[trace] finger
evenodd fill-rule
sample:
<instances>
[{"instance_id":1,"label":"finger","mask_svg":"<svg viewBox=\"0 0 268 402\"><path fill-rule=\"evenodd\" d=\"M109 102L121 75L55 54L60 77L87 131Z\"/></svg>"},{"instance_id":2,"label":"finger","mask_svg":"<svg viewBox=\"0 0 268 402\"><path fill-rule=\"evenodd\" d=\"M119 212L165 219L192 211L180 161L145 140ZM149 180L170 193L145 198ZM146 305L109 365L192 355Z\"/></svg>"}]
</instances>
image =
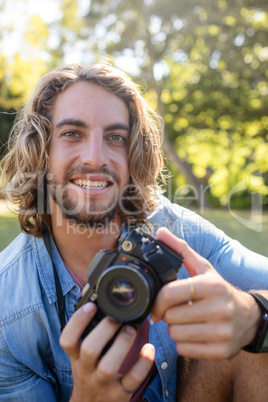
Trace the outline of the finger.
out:
<instances>
[{"instance_id":1,"label":"finger","mask_svg":"<svg viewBox=\"0 0 268 402\"><path fill-rule=\"evenodd\" d=\"M80 351L80 360L81 364L85 370L91 369L95 368L99 359L104 348L113 337L116 333L122 324L121 322L114 320L107 316L99 322L85 338L81 344Z\"/></svg>"},{"instance_id":2,"label":"finger","mask_svg":"<svg viewBox=\"0 0 268 402\"><path fill-rule=\"evenodd\" d=\"M164 315L168 309L170 309L175 306L185 305L189 300L192 300L192 294L190 286L188 279L183 279L170 282L162 287L158 293L153 305L151 313L151 317L154 321L158 321L164 319ZM194 288L195 300L196 301L204 297L202 295L206 295L209 290L208 286L204 280L201 283L202 290L197 285L199 281L198 276L192 279L191 286ZM204 293L204 286L207 289Z\"/></svg>"},{"instance_id":3,"label":"finger","mask_svg":"<svg viewBox=\"0 0 268 402\"><path fill-rule=\"evenodd\" d=\"M151 312L151 317L154 322L158 321L164 318L165 312L173 306L178 306L187 302L190 298L191 294L190 295L189 285L187 280L177 280L172 282L171 282L162 287L158 293L153 305Z\"/></svg>"},{"instance_id":4,"label":"finger","mask_svg":"<svg viewBox=\"0 0 268 402\"><path fill-rule=\"evenodd\" d=\"M191 323L214 322L229 321L233 319L234 313L234 306L227 293L227 297L222 291L221 294L218 290L214 290L208 285L208 289L206 284L200 284L197 293L198 297L192 304L184 303L180 303L175 300L168 303L170 307L166 308L161 305L161 299L156 301L160 303L158 310L164 308L161 319L169 324L184 324ZM177 297L174 294L174 299ZM172 293L172 288L170 293Z\"/></svg>"},{"instance_id":5,"label":"finger","mask_svg":"<svg viewBox=\"0 0 268 402\"><path fill-rule=\"evenodd\" d=\"M125 389L129 391L135 391L142 383L146 378L150 371L154 363L155 353L155 347L151 344L145 344L142 348L138 359L136 363L132 367L128 373L122 378L122 384ZM125 392L122 389L121 392Z\"/></svg>"},{"instance_id":6,"label":"finger","mask_svg":"<svg viewBox=\"0 0 268 402\"><path fill-rule=\"evenodd\" d=\"M205 343L209 342L214 343L219 343L228 342L232 339L234 335L231 326L226 322L222 323L212 323L200 324L178 325L169 325L169 334L173 340L177 343Z\"/></svg>"},{"instance_id":7,"label":"finger","mask_svg":"<svg viewBox=\"0 0 268 402\"><path fill-rule=\"evenodd\" d=\"M106 383L111 380L114 375L118 372L133 344L136 336L136 331L132 326L127 325L122 328L114 341L112 345L99 362L96 375L99 382L102 383Z\"/></svg>"},{"instance_id":8,"label":"finger","mask_svg":"<svg viewBox=\"0 0 268 402\"><path fill-rule=\"evenodd\" d=\"M199 274L203 274L207 272L212 272L210 271L216 272L215 270L209 262L198 254L192 249L188 245L184 240L180 239L174 235L166 228L159 228L156 234L157 239L168 245L171 248L183 257L185 266L189 272L190 276L194 276Z\"/></svg>"},{"instance_id":9,"label":"finger","mask_svg":"<svg viewBox=\"0 0 268 402\"><path fill-rule=\"evenodd\" d=\"M187 319L187 314L191 313L190 318L202 318L202 314L211 311L213 306L218 307L219 314L225 313L226 308L229 312L228 305L223 303L225 299L224 298L228 292L227 290L228 284L218 273L206 273L205 277L201 275L193 277L191 285L194 290L194 299L192 299L192 293L188 279L177 280L169 283L162 287L157 296L154 303L151 314L151 318L155 321L158 321L162 319L166 320L167 317L164 317L165 312L173 307L179 307L178 314L183 307L183 313L186 313L184 318ZM193 300L192 310L188 310L188 306L187 301ZM198 305L201 300L207 300L208 305ZM203 308L203 310L198 313L197 308ZM214 302L216 297L218 304ZM193 313L196 313L194 317ZM214 299L212 304L213 297Z\"/></svg>"},{"instance_id":10,"label":"finger","mask_svg":"<svg viewBox=\"0 0 268 402\"><path fill-rule=\"evenodd\" d=\"M92 319L95 314L97 309L95 304L90 302L91 303L87 303L76 311L70 319L64 328L60 338L60 346L64 349L71 359L78 359L80 351L81 337L88 324L90 323Z\"/></svg>"},{"instance_id":11,"label":"finger","mask_svg":"<svg viewBox=\"0 0 268 402\"><path fill-rule=\"evenodd\" d=\"M183 356L194 359L213 360L222 360L227 359L233 356L237 350L233 351L227 343L183 343L179 342L177 345L177 350L180 355Z\"/></svg>"},{"instance_id":12,"label":"finger","mask_svg":"<svg viewBox=\"0 0 268 402\"><path fill-rule=\"evenodd\" d=\"M170 325L174 325L178 324L181 325L193 323L221 322L227 321L231 319L231 315L229 311L225 310L219 312L219 306L211 305L209 307L207 302L201 303L195 303L191 305L186 304L180 307L174 307L167 310L164 314L162 320Z\"/></svg>"}]
</instances>

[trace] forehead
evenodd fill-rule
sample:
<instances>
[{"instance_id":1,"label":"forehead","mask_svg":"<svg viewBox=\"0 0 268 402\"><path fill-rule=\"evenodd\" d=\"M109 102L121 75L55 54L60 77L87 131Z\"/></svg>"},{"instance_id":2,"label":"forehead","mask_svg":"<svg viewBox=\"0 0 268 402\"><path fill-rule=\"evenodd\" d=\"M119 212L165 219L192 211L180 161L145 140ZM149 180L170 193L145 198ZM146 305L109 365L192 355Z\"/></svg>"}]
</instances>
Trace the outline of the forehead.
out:
<instances>
[{"instance_id":1,"label":"forehead","mask_svg":"<svg viewBox=\"0 0 268 402\"><path fill-rule=\"evenodd\" d=\"M68 118L95 119L114 119L118 120L118 118L126 123L129 123L129 111L127 106L123 100L117 96L98 85L85 81L80 81L80 82L73 84L57 96L52 115L52 121L53 125L57 124L60 120Z\"/></svg>"}]
</instances>

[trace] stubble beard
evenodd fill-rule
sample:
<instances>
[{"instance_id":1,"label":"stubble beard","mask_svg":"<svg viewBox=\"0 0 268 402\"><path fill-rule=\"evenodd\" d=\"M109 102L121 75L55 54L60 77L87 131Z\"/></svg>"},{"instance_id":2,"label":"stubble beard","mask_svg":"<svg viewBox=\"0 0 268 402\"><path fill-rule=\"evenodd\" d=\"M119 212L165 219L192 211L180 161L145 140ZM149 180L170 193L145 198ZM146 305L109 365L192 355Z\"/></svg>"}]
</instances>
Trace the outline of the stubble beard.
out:
<instances>
[{"instance_id":1,"label":"stubble beard","mask_svg":"<svg viewBox=\"0 0 268 402\"><path fill-rule=\"evenodd\" d=\"M75 224L88 228L105 228L114 221L119 209L120 182L120 178L116 171L112 171L106 168L102 168L97 171L93 171L83 167L79 169L71 169L67 170L63 184L57 181L56 176L49 174L49 180L47 177L48 192L55 204L60 208L63 218ZM115 188L113 199L108 201L107 203L99 203L97 197L87 197L79 190L78 201L82 193L82 204L80 204L71 198L69 191L75 192L73 186L71 190L68 189L69 183L69 178L76 174L103 174L107 175L113 179L113 185Z\"/></svg>"}]
</instances>

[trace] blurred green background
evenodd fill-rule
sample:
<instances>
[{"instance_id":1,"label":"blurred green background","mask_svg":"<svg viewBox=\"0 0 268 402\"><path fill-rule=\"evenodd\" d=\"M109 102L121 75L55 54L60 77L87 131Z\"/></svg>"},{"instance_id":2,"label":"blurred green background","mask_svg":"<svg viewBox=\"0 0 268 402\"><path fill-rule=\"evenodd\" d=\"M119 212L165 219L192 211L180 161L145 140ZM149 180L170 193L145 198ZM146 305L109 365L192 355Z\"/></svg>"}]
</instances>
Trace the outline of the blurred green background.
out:
<instances>
[{"instance_id":1,"label":"blurred green background","mask_svg":"<svg viewBox=\"0 0 268 402\"><path fill-rule=\"evenodd\" d=\"M172 177L169 181L166 195L173 201L194 209L254 249L266 254L268 194L268 143L268 2L261 0L167 0L165 2L158 0L4 0L0 4L0 158L4 155L9 132L17 112L29 95L36 81L50 69L63 64L74 63L89 64L93 62L106 60L130 74L152 106L159 111L165 121L165 131L164 150L169 160L167 167ZM0 247L7 243L17 232L16 218L0 214ZM255 205L252 200L257 193L260 202ZM255 219L251 218L252 211L257 213Z\"/></svg>"}]
</instances>

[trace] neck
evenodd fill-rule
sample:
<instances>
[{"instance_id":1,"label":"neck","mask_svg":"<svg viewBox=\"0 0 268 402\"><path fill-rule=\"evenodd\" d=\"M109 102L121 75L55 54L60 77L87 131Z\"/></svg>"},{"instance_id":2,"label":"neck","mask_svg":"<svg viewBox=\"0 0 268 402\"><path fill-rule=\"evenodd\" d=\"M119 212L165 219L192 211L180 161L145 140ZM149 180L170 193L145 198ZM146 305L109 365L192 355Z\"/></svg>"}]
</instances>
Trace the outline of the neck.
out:
<instances>
[{"instance_id":1,"label":"neck","mask_svg":"<svg viewBox=\"0 0 268 402\"><path fill-rule=\"evenodd\" d=\"M52 233L54 241L64 263L77 277L84 286L87 281L88 266L91 261L97 252L103 249L116 249L118 244L118 239L120 231L121 223L120 219L118 217L110 224L102 228L86 228L85 226L79 225L62 217L58 207L56 209L58 213L53 213L51 217L52 221Z\"/></svg>"}]
</instances>

